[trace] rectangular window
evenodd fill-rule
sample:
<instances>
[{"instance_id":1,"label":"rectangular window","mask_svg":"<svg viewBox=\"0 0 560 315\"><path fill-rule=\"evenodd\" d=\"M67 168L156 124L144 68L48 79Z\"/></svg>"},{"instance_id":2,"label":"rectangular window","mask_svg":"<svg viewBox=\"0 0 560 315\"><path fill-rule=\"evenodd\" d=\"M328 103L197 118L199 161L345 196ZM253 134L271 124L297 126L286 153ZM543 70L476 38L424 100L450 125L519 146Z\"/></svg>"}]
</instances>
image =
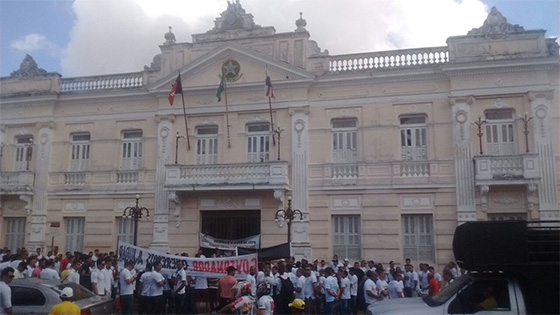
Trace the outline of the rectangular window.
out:
<instances>
[{"instance_id":1,"label":"rectangular window","mask_svg":"<svg viewBox=\"0 0 560 315\"><path fill-rule=\"evenodd\" d=\"M32 157L32 153L33 137L30 135L26 135L24 136L18 136L16 139L16 144L15 171L29 170L30 164Z\"/></svg>"},{"instance_id":2,"label":"rectangular window","mask_svg":"<svg viewBox=\"0 0 560 315\"><path fill-rule=\"evenodd\" d=\"M218 126L203 126L197 128L197 151L196 160L197 164L218 164Z\"/></svg>"},{"instance_id":3,"label":"rectangular window","mask_svg":"<svg viewBox=\"0 0 560 315\"><path fill-rule=\"evenodd\" d=\"M72 137L71 160L70 170L79 172L80 171L88 171L90 148L90 133L84 133L82 134L73 134Z\"/></svg>"},{"instance_id":4,"label":"rectangular window","mask_svg":"<svg viewBox=\"0 0 560 315\"><path fill-rule=\"evenodd\" d=\"M122 218L117 218L117 231L118 241L126 242L130 244L133 244L134 231L134 220L131 218L124 218L120 217Z\"/></svg>"},{"instance_id":5,"label":"rectangular window","mask_svg":"<svg viewBox=\"0 0 560 315\"><path fill-rule=\"evenodd\" d=\"M361 247L360 220L360 216L332 216L333 242L333 254L353 260L361 260Z\"/></svg>"},{"instance_id":6,"label":"rectangular window","mask_svg":"<svg viewBox=\"0 0 560 315\"><path fill-rule=\"evenodd\" d=\"M270 155L270 123L264 123L262 124L252 124L247 126L248 135L247 142L248 162L255 163L261 162L265 162L269 161Z\"/></svg>"},{"instance_id":7,"label":"rectangular window","mask_svg":"<svg viewBox=\"0 0 560 315\"><path fill-rule=\"evenodd\" d=\"M401 156L401 160L406 161L425 161L428 159L427 136L427 125L425 116L417 115L400 118L400 134Z\"/></svg>"},{"instance_id":8,"label":"rectangular window","mask_svg":"<svg viewBox=\"0 0 560 315\"><path fill-rule=\"evenodd\" d=\"M85 218L69 217L71 218L65 218L66 228L66 251L75 252L73 251L83 252L84 235L85 225Z\"/></svg>"},{"instance_id":9,"label":"rectangular window","mask_svg":"<svg viewBox=\"0 0 560 315\"><path fill-rule=\"evenodd\" d=\"M514 122L513 111L510 109L505 109L503 110L489 110L485 111L486 125L486 130L487 154L492 155L511 155L516 154L514 135Z\"/></svg>"},{"instance_id":10,"label":"rectangular window","mask_svg":"<svg viewBox=\"0 0 560 315\"><path fill-rule=\"evenodd\" d=\"M357 123L356 119L337 119L332 121L333 153L333 163L353 163L357 162Z\"/></svg>"},{"instance_id":11,"label":"rectangular window","mask_svg":"<svg viewBox=\"0 0 560 315\"><path fill-rule=\"evenodd\" d=\"M5 246L10 249L12 253L15 253L17 248L21 248L24 247L25 239L25 234L26 218L5 218L5 232L6 230L5 239Z\"/></svg>"},{"instance_id":12,"label":"rectangular window","mask_svg":"<svg viewBox=\"0 0 560 315\"><path fill-rule=\"evenodd\" d=\"M122 159L121 168L124 170L137 170L141 169L142 155L142 138L143 134L141 130L135 130L131 131L123 131L122 148Z\"/></svg>"},{"instance_id":13,"label":"rectangular window","mask_svg":"<svg viewBox=\"0 0 560 315\"><path fill-rule=\"evenodd\" d=\"M403 215L402 218L404 242L403 240L404 248L404 259L409 258L414 261L429 262L434 262L434 253L432 219L432 215Z\"/></svg>"}]
</instances>

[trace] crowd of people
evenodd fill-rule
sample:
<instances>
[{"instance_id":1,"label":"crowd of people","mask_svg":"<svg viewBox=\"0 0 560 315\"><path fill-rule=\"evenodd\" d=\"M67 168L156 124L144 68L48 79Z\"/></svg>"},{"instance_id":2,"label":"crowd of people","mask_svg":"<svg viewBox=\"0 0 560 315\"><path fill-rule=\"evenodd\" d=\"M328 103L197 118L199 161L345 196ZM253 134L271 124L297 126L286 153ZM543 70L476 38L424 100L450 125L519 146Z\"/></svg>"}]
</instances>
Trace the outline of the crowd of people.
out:
<instances>
[{"instance_id":1,"label":"crowd of people","mask_svg":"<svg viewBox=\"0 0 560 315\"><path fill-rule=\"evenodd\" d=\"M194 314L207 313L278 314L300 313L309 314L355 314L366 309L370 304L381 300L433 295L460 275L458 268L452 261L445 267L441 276L431 265L420 263L417 270L408 258L403 265L392 262L385 266L372 260L351 263L348 259L339 260L335 254L331 261L317 260L310 262L304 259L297 261L292 257L271 262L260 262L258 267L252 266L246 278L241 279L235 267L229 266L225 275L220 278L211 278L189 275L182 262L178 260L176 272L167 275L161 274L162 262L147 263L144 270L136 270L134 262L125 262L121 271L117 266L117 256L115 252L101 253L97 250L88 254L66 252L64 256L55 248L45 256L39 247L31 254L24 248L12 254L5 247L0 254L0 267L2 278L0 282L0 307L4 310L9 303L5 298L6 285L11 279L26 278L59 279L61 283L72 282L80 284L102 297L115 299L115 304L122 314ZM201 249L195 256L205 258ZM71 300L66 291L65 301Z\"/></svg>"}]
</instances>

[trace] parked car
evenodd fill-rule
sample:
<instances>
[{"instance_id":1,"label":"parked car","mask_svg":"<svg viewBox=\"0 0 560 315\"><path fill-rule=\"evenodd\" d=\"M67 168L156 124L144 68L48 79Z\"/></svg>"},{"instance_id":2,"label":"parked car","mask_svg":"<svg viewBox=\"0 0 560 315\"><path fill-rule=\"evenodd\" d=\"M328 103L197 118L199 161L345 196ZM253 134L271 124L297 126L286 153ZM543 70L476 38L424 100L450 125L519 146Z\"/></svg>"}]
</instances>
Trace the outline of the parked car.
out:
<instances>
[{"instance_id":1,"label":"parked car","mask_svg":"<svg viewBox=\"0 0 560 315\"><path fill-rule=\"evenodd\" d=\"M55 305L61 302L60 293L65 287L71 287L75 293L71 301L80 307L82 315L87 314L95 315L96 314L113 314L113 300L109 298L104 298L96 295L81 285L73 283L60 283L60 280L47 280L31 278L26 279L18 279L13 281L9 284L12 294L11 300L14 314L48 314L49 310Z\"/></svg>"}]
</instances>

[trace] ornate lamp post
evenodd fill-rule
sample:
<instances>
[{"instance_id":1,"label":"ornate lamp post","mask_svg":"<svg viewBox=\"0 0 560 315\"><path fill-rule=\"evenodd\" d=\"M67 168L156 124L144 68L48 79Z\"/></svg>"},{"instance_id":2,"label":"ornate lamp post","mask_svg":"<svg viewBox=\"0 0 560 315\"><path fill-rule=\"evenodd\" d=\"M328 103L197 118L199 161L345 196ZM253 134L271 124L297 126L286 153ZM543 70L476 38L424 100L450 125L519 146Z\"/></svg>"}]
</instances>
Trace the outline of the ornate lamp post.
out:
<instances>
[{"instance_id":1,"label":"ornate lamp post","mask_svg":"<svg viewBox=\"0 0 560 315\"><path fill-rule=\"evenodd\" d=\"M26 158L26 170L29 170L29 164L32 157L32 147L34 143L34 139L32 138L30 138L28 143L24 144L25 148L26 146L26 152L25 150L26 155L25 160Z\"/></svg>"},{"instance_id":2,"label":"ornate lamp post","mask_svg":"<svg viewBox=\"0 0 560 315\"><path fill-rule=\"evenodd\" d=\"M123 212L123 218L132 218L134 221L134 232L133 245L135 246L137 245L138 223L139 219L142 218L143 213L145 210L146 214L146 217L149 221L150 217L149 211L147 208L143 207L139 207L139 200L140 196L136 194L136 205L133 207L126 207Z\"/></svg>"},{"instance_id":3,"label":"ornate lamp post","mask_svg":"<svg viewBox=\"0 0 560 315\"><path fill-rule=\"evenodd\" d=\"M477 125L477 135L479 138L479 150L481 155L483 154L482 141L482 136L484 135L482 131L482 125L486 123L486 120L482 120L480 116L478 117L478 121L474 121L473 123Z\"/></svg>"},{"instance_id":4,"label":"ornate lamp post","mask_svg":"<svg viewBox=\"0 0 560 315\"><path fill-rule=\"evenodd\" d=\"M291 197L288 197L288 205L287 209L281 209L276 212L274 221L280 226L278 227L283 227L285 221L287 223L288 233L287 237L288 243L291 243L291 226L292 222L297 216L299 213L299 220L303 220L303 214L300 210L292 209L291 204Z\"/></svg>"},{"instance_id":5,"label":"ornate lamp post","mask_svg":"<svg viewBox=\"0 0 560 315\"><path fill-rule=\"evenodd\" d=\"M530 132L529 133L528 123L534 118L532 117L528 117L527 111L526 113L525 111L524 117L519 116L519 118L523 123L524 130L523 133L525 135L526 149L526 153L530 152L529 151L529 145L528 136Z\"/></svg>"}]
</instances>

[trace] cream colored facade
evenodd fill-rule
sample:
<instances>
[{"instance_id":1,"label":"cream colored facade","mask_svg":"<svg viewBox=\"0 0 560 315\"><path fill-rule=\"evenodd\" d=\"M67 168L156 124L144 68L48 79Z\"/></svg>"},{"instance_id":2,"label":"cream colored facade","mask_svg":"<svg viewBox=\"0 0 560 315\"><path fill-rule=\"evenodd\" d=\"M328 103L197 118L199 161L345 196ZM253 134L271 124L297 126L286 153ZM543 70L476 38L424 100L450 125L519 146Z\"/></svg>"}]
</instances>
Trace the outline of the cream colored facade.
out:
<instances>
[{"instance_id":1,"label":"cream colored facade","mask_svg":"<svg viewBox=\"0 0 560 315\"><path fill-rule=\"evenodd\" d=\"M447 46L345 55L330 55L311 40L304 19L297 20L295 32L277 34L273 27L259 27L242 7L233 4L216 19L214 30L194 36L191 43L176 43L171 30L152 64L141 72L69 79L40 69L29 56L12 75L1 79L1 243L6 246L49 247L52 241L63 250L113 250L118 238L130 240L130 220L122 221L123 208L134 205L136 193L140 195L140 205L149 209L152 219L140 221L139 245L167 251L194 253L199 245L198 234L212 228L233 239L254 230L261 234L261 247L285 243L287 229L273 221L276 211L287 206L287 196L292 196L292 206L304 212L304 219L292 225L293 253L299 257L329 259L333 254L354 259L366 258L384 262L408 259L443 264L452 259L452 238L455 227L465 221L516 218L532 220L557 220L559 216L559 61L557 39L545 39L543 30L528 30L509 24L495 8L483 26L464 35L448 38ZM185 137L185 121L179 94L171 107L166 97L180 72L187 114L190 150ZM271 113L264 90L265 68L269 74L275 91ZM215 94L223 71L229 64L231 73L220 103ZM528 116L528 149L521 118ZM280 138L271 139L271 117L274 129L281 128ZM474 121L484 121L480 139Z\"/></svg>"}]
</instances>

